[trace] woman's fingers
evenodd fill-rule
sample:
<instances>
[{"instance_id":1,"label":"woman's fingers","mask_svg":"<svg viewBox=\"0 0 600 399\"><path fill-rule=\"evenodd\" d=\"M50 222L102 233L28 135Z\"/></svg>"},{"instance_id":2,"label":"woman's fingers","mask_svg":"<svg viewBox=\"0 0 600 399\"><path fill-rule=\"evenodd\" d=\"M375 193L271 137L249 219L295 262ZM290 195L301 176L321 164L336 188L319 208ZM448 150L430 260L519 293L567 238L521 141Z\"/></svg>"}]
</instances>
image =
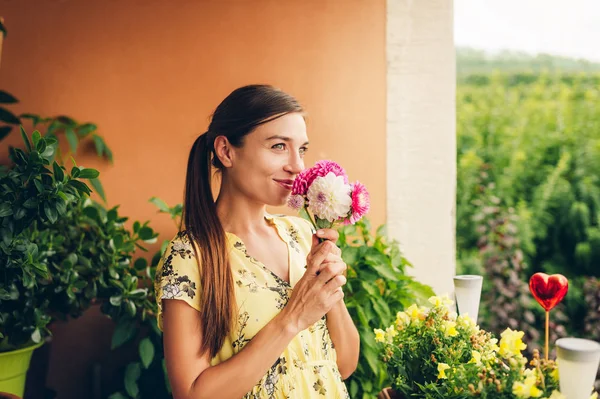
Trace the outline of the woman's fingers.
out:
<instances>
[{"instance_id":1,"label":"woman's fingers","mask_svg":"<svg viewBox=\"0 0 600 399\"><path fill-rule=\"evenodd\" d=\"M338 261L339 262L328 263L321 269L318 278L318 280L322 286L329 283L332 279L339 275L345 278L344 274L347 267L345 263Z\"/></svg>"},{"instance_id":2,"label":"woman's fingers","mask_svg":"<svg viewBox=\"0 0 600 399\"><path fill-rule=\"evenodd\" d=\"M312 275L317 275L321 266L321 265L330 253L330 247L327 245L322 245L313 253L309 254L307 258L307 269L306 273L310 273Z\"/></svg>"},{"instance_id":3,"label":"woman's fingers","mask_svg":"<svg viewBox=\"0 0 600 399\"><path fill-rule=\"evenodd\" d=\"M320 229L316 232L316 236L319 238L335 242L337 242L339 235L338 231L334 229Z\"/></svg>"}]
</instances>

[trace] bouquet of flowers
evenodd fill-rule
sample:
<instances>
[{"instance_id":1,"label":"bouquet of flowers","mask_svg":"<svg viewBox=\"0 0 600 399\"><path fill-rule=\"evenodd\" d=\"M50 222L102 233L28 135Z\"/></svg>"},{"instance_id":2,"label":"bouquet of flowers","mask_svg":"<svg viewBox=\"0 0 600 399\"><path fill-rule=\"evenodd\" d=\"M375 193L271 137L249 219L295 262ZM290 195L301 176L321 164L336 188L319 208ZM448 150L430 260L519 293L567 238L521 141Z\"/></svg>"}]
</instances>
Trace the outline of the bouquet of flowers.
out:
<instances>
[{"instance_id":1,"label":"bouquet of flowers","mask_svg":"<svg viewBox=\"0 0 600 399\"><path fill-rule=\"evenodd\" d=\"M349 183L346 173L342 167L333 161L323 160L318 162L312 167L305 170L298 175L294 181L291 195L287 204L292 208L299 211L301 215L311 222L316 229L333 227L335 223L354 224L359 220L369 211L370 205L369 193L364 185L359 182Z\"/></svg>"},{"instance_id":2,"label":"bouquet of flowers","mask_svg":"<svg viewBox=\"0 0 600 399\"><path fill-rule=\"evenodd\" d=\"M490 333L480 329L468 315L458 315L450 310L453 303L450 299L434 296L428 300L433 306L429 308L412 305L404 311L398 313L394 324L384 329L375 329L375 339L380 345L382 359L386 363L394 392L397 397L444 398L466 398L470 397L495 398L542 398L559 399L564 397L558 390L558 369L555 361L545 359L535 352L530 362L520 352L527 347L522 340L524 332L507 329L502 333L500 342Z\"/></svg>"}]
</instances>

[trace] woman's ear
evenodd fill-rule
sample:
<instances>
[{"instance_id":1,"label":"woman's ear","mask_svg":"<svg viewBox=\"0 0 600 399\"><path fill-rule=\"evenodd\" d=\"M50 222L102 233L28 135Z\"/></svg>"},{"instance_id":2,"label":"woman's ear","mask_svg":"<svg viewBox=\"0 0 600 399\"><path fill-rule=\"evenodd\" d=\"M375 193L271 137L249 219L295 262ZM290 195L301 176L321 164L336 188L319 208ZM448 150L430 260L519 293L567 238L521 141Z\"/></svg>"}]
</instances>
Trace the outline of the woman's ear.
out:
<instances>
[{"instance_id":1,"label":"woman's ear","mask_svg":"<svg viewBox=\"0 0 600 399\"><path fill-rule=\"evenodd\" d=\"M230 143L226 137L221 135L216 137L214 143L215 153L218 158L223 166L227 168L231 167L233 162L233 147Z\"/></svg>"}]
</instances>

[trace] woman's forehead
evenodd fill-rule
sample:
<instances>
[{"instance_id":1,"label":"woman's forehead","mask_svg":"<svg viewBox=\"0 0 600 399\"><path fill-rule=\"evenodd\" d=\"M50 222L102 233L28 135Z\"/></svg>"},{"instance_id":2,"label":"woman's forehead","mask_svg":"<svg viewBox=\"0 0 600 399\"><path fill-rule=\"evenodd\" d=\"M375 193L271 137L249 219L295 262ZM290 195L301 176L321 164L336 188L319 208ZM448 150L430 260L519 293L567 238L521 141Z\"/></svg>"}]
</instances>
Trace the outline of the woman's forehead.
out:
<instances>
[{"instance_id":1,"label":"woman's forehead","mask_svg":"<svg viewBox=\"0 0 600 399\"><path fill-rule=\"evenodd\" d=\"M284 137L296 141L307 141L306 124L301 114L294 113L292 114L287 114L278 118L260 125L250 134L259 140L280 139Z\"/></svg>"}]
</instances>

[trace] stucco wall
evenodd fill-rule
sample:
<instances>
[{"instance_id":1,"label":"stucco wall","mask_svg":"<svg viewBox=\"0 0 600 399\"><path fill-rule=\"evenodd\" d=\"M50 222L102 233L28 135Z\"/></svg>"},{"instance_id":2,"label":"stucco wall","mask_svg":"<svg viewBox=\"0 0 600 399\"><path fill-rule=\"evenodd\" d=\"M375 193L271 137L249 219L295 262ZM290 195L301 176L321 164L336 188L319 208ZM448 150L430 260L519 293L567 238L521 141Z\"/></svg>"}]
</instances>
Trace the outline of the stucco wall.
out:
<instances>
[{"instance_id":1,"label":"stucco wall","mask_svg":"<svg viewBox=\"0 0 600 399\"><path fill-rule=\"evenodd\" d=\"M449 0L387 0L387 218L390 235L399 240L406 256L415 266L412 272L420 282L431 285L438 294L453 291L452 280L455 270L455 197L456 173L455 94L455 53L453 41L453 2Z\"/></svg>"}]
</instances>

